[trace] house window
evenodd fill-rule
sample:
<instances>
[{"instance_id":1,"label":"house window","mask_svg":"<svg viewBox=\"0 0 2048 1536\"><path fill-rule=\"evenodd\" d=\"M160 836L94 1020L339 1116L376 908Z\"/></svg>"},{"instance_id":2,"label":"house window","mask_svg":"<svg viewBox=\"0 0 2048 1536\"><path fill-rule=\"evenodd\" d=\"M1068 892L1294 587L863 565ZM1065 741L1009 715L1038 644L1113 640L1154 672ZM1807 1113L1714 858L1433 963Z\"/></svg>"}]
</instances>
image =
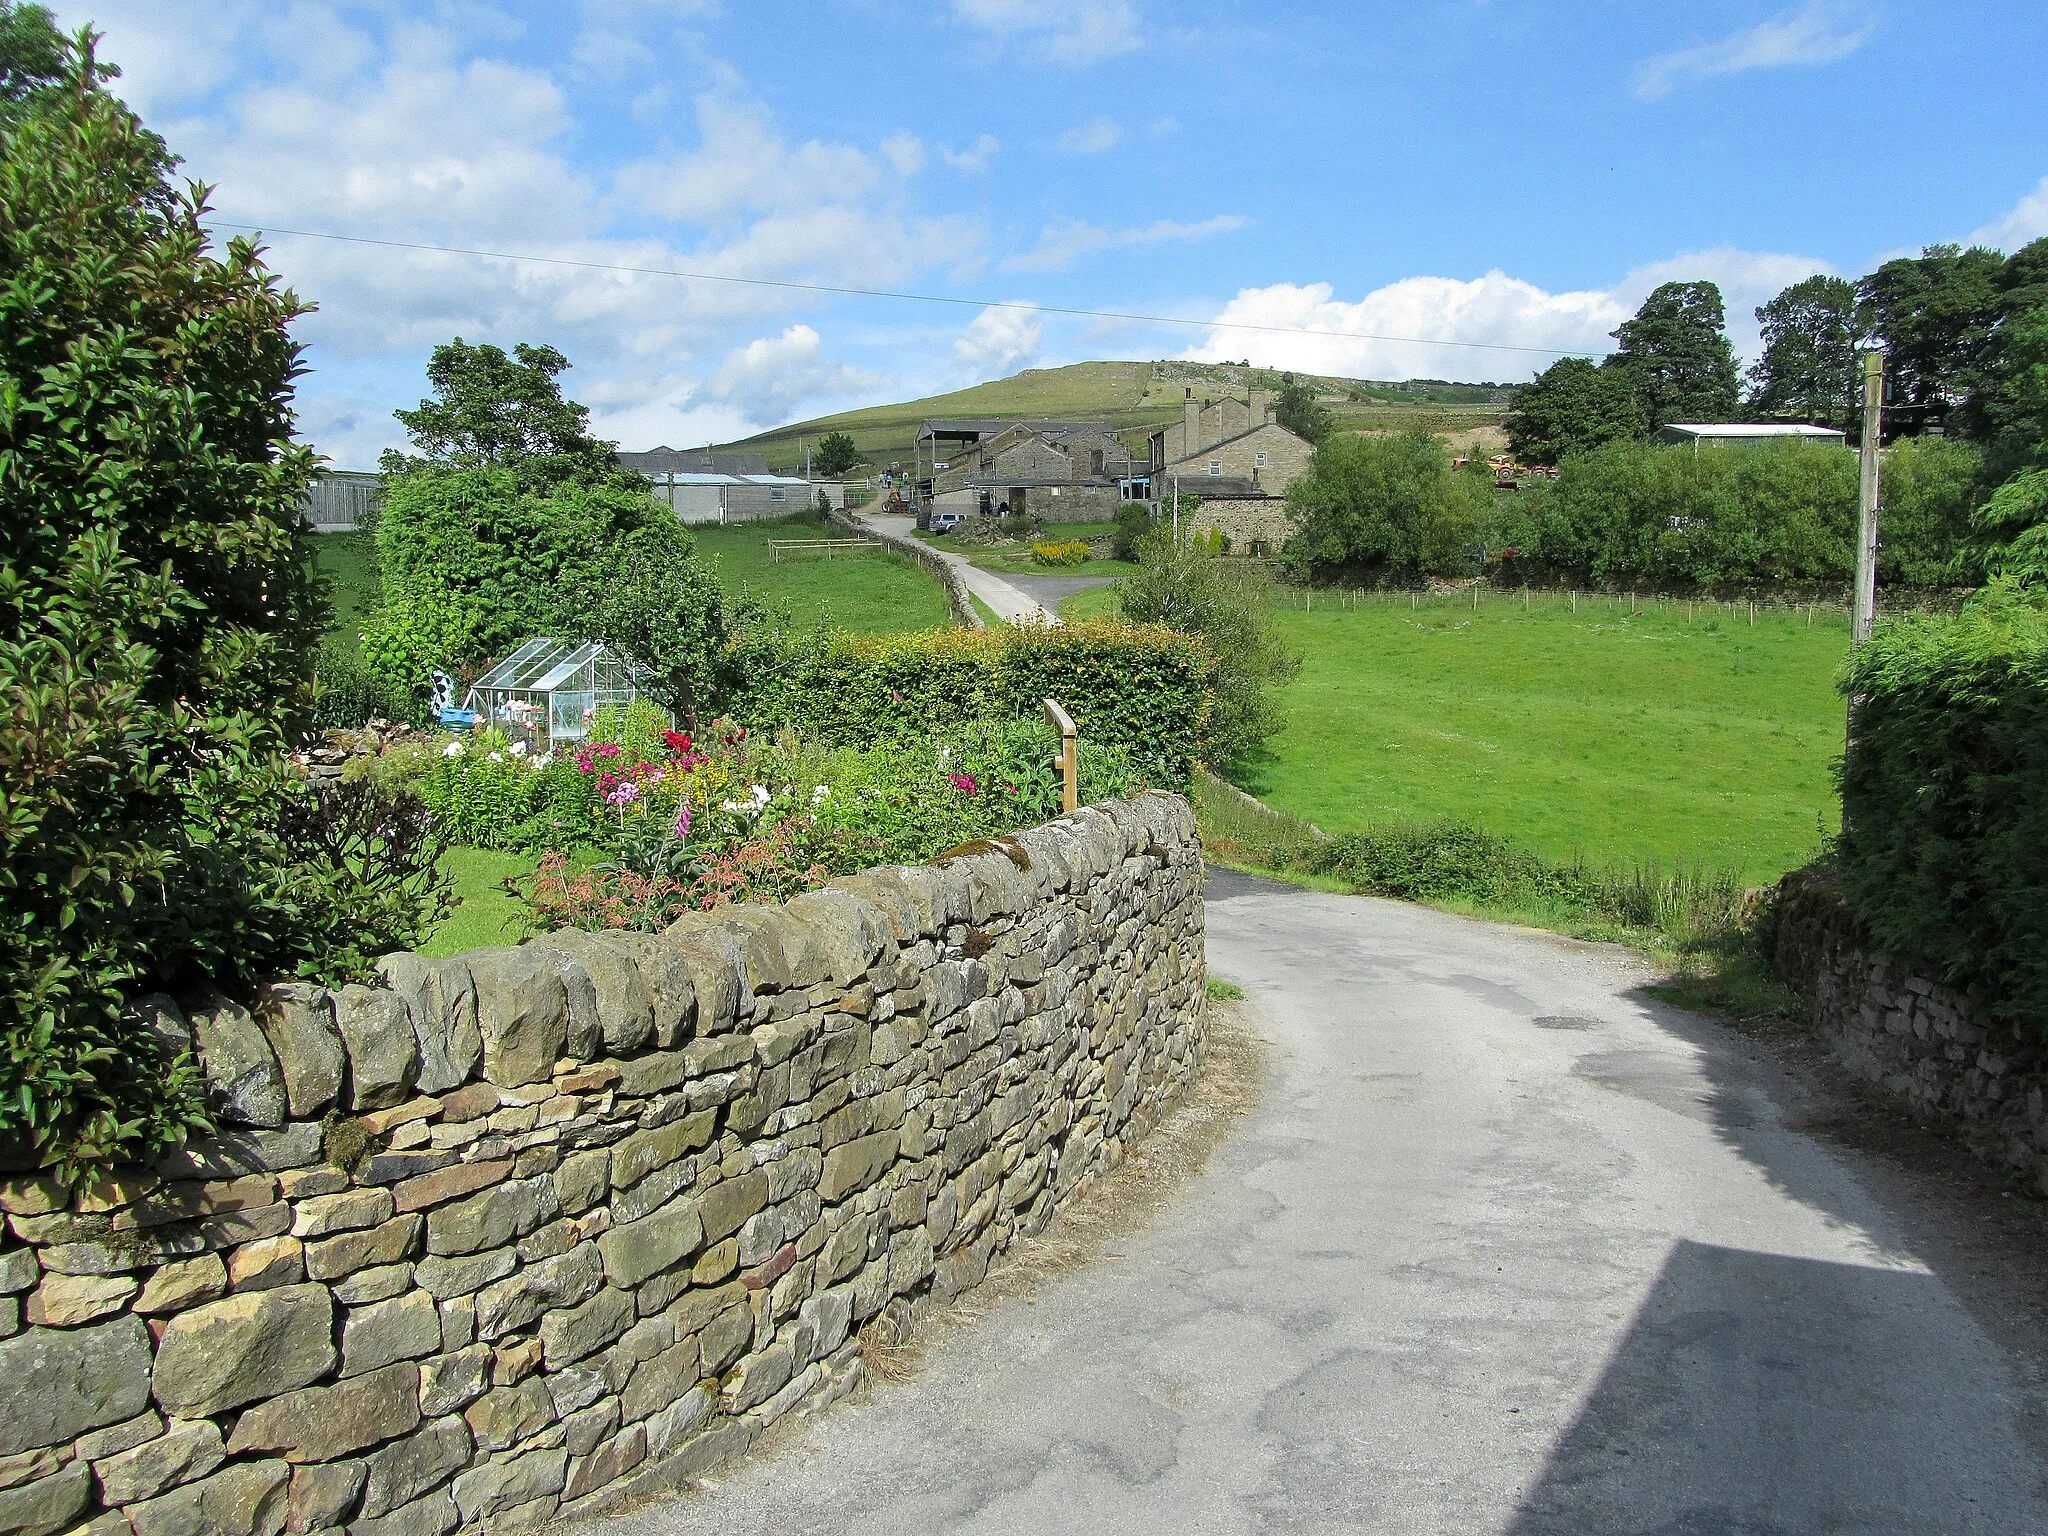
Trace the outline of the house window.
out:
<instances>
[{"instance_id":1,"label":"house window","mask_svg":"<svg viewBox=\"0 0 2048 1536\"><path fill-rule=\"evenodd\" d=\"M1263 451L1259 451L1254 453L1254 467L1261 469L1267 467L1268 459L1267 453Z\"/></svg>"},{"instance_id":2,"label":"house window","mask_svg":"<svg viewBox=\"0 0 2048 1536\"><path fill-rule=\"evenodd\" d=\"M770 502L779 503L786 500L786 491L780 488L771 488L769 495Z\"/></svg>"},{"instance_id":3,"label":"house window","mask_svg":"<svg viewBox=\"0 0 2048 1536\"><path fill-rule=\"evenodd\" d=\"M1056 498L1061 495L1061 488L1056 486L1050 489L1051 496Z\"/></svg>"},{"instance_id":4,"label":"house window","mask_svg":"<svg viewBox=\"0 0 2048 1536\"><path fill-rule=\"evenodd\" d=\"M1213 460L1208 462L1208 475L1212 477L1220 477L1222 473L1222 462Z\"/></svg>"},{"instance_id":5,"label":"house window","mask_svg":"<svg viewBox=\"0 0 2048 1536\"><path fill-rule=\"evenodd\" d=\"M1091 451L1091 467L1093 475L1100 476L1104 471L1104 453L1100 449Z\"/></svg>"}]
</instances>

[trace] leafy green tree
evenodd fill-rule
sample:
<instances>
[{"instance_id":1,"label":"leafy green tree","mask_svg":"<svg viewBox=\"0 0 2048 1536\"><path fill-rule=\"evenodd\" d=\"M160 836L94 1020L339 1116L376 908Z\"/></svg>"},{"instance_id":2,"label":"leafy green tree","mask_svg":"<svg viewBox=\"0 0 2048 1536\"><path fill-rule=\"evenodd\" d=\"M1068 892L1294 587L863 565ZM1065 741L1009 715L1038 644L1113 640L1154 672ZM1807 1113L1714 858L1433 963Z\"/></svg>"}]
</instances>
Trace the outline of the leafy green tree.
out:
<instances>
[{"instance_id":1,"label":"leafy green tree","mask_svg":"<svg viewBox=\"0 0 2048 1536\"><path fill-rule=\"evenodd\" d=\"M1901 440L1884 453L1879 581L1885 586L1940 587L1971 584L1977 578L1974 563L1964 557L1973 537L1976 510L1985 497L1980 482L1984 454L1975 444L1942 436L1922 436Z\"/></svg>"},{"instance_id":2,"label":"leafy green tree","mask_svg":"<svg viewBox=\"0 0 2048 1536\"><path fill-rule=\"evenodd\" d=\"M8 1163L141 1156L179 1136L199 1111L192 1065L167 1063L128 999L157 988L236 979L291 958L301 930L270 901L282 882L259 861L293 784L277 757L307 708L318 602L304 571L299 508L315 459L292 441L291 395L301 356L287 329L308 307L279 285L246 239L209 249L203 189L174 185L162 144L104 87L90 32L61 42L53 87L20 91L0 121L0 695L0 1136ZM5 14L10 89L52 67L19 40L48 37L27 6Z\"/></svg>"},{"instance_id":3,"label":"leafy green tree","mask_svg":"<svg viewBox=\"0 0 2048 1536\"><path fill-rule=\"evenodd\" d=\"M1208 657L1212 707L1203 733L1202 756L1208 767L1227 778L1243 779L1270 755L1266 745L1285 723L1276 690L1297 675L1302 661L1273 626L1261 576L1246 564L1216 557L1186 528L1177 537L1169 521L1165 520L1139 540L1139 571L1120 588L1122 616L1132 623L1159 623L1203 640Z\"/></svg>"},{"instance_id":4,"label":"leafy green tree","mask_svg":"<svg viewBox=\"0 0 2048 1536\"><path fill-rule=\"evenodd\" d=\"M1304 472L1289 485L1286 500L1296 532L1283 547L1282 561L1301 578L1338 573L1371 581L1408 581L1457 569L1486 526L1492 494L1490 475L1455 471L1442 441L1418 428L1396 436L1337 435L1317 449Z\"/></svg>"},{"instance_id":5,"label":"leafy green tree","mask_svg":"<svg viewBox=\"0 0 2048 1536\"><path fill-rule=\"evenodd\" d=\"M692 540L661 504L641 489L613 483L563 483L547 491L523 488L515 465L455 469L418 469L388 480L377 534L386 605L364 630L364 658L387 685L423 697L435 666L465 672L537 635L572 633L586 622L586 601L606 584L629 549L678 566L693 562Z\"/></svg>"},{"instance_id":6,"label":"leafy green tree","mask_svg":"<svg viewBox=\"0 0 2048 1536\"><path fill-rule=\"evenodd\" d=\"M1523 463L1555 466L1567 456L1613 441L1638 439L1647 436L1650 424L1631 375L1625 370L1599 367L1585 358L1564 358L1539 374L1533 382L1517 389L1505 425L1510 452Z\"/></svg>"},{"instance_id":7,"label":"leafy green tree","mask_svg":"<svg viewBox=\"0 0 2048 1536\"><path fill-rule=\"evenodd\" d=\"M829 477L844 475L853 470L861 461L861 456L851 436L844 432L833 432L825 435L819 442L813 462L817 472Z\"/></svg>"},{"instance_id":8,"label":"leafy green tree","mask_svg":"<svg viewBox=\"0 0 2048 1536\"><path fill-rule=\"evenodd\" d=\"M1602 366L1625 371L1643 405L1651 431L1674 422L1716 422L1731 419L1738 404L1738 379L1734 353L1724 332L1725 312L1720 290L1710 281L1663 283L1649 295L1635 316L1612 333L1619 345Z\"/></svg>"},{"instance_id":9,"label":"leafy green tree","mask_svg":"<svg viewBox=\"0 0 2048 1536\"><path fill-rule=\"evenodd\" d=\"M1865 332L1882 339L1887 353L1887 399L1903 405L1946 410L1961 407L1963 418L1982 383L1987 351L2002 309L1999 282L2006 261L1998 252L1979 247L1964 250L1954 245L1928 246L1920 257L1890 260L1858 282L1859 324Z\"/></svg>"},{"instance_id":10,"label":"leafy green tree","mask_svg":"<svg viewBox=\"0 0 2048 1536\"><path fill-rule=\"evenodd\" d=\"M1314 383L1286 372L1282 376L1275 404L1275 421L1312 444L1321 444L1335 429L1335 417L1322 403Z\"/></svg>"},{"instance_id":11,"label":"leafy green tree","mask_svg":"<svg viewBox=\"0 0 2048 1536\"><path fill-rule=\"evenodd\" d=\"M435 348L426 371L437 397L423 400L416 409L393 412L414 441L416 456L387 450L381 465L388 476L428 469L459 470L502 468L512 472L522 490L544 490L571 483L644 489L644 482L614 461L615 444L594 439L588 434L588 408L563 396L557 377L572 365L554 347L518 344L510 356L494 344L471 345L459 338Z\"/></svg>"},{"instance_id":12,"label":"leafy green tree","mask_svg":"<svg viewBox=\"0 0 2048 1536\"><path fill-rule=\"evenodd\" d=\"M688 535L680 546L672 538L624 538L610 546L605 557L586 568L583 585L569 591L564 627L577 638L599 640L649 670L649 693L696 728L708 709L729 692L733 681L720 665L727 660L728 618L723 594L713 575L689 555Z\"/></svg>"},{"instance_id":13,"label":"leafy green tree","mask_svg":"<svg viewBox=\"0 0 2048 1536\"><path fill-rule=\"evenodd\" d=\"M1790 286L1755 311L1764 345L1763 355L1750 371L1750 409L1763 414L1799 416L1811 421L1846 427L1857 405L1860 383L1855 285L1842 278L1817 274Z\"/></svg>"},{"instance_id":14,"label":"leafy green tree","mask_svg":"<svg viewBox=\"0 0 2048 1536\"><path fill-rule=\"evenodd\" d=\"M19 105L34 91L54 83L66 75L68 47L49 10L40 4L16 4L11 0L0 0L0 113ZM104 69L101 78L113 72Z\"/></svg>"}]
</instances>

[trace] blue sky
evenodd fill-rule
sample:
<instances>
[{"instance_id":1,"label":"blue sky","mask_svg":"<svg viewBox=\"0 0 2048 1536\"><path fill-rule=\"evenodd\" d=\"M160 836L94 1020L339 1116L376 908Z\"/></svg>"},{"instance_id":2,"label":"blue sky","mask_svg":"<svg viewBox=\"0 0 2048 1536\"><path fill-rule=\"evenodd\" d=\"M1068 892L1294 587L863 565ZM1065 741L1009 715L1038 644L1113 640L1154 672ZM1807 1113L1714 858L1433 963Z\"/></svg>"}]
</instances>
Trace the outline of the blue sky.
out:
<instances>
[{"instance_id":1,"label":"blue sky","mask_svg":"<svg viewBox=\"0 0 2048 1536\"><path fill-rule=\"evenodd\" d=\"M1932 241L1977 239L2008 249L2048 232L2048 140L2039 111L2048 11L2038 0L1703 0L1685 7L1620 0L1442 0L1213 3L1209 0L562 0L549 4L88 0L56 6L65 24L96 23L130 100L215 191L223 221L595 263L553 267L274 235L271 260L321 311L301 324L313 369L300 391L303 432L342 466L366 466L399 435L389 411L419 399L426 355L437 340L551 341L574 360L567 386L626 447L724 440L780 422L1084 358L1194 356L1376 377L1526 378L1549 354L1366 339L1367 335L1593 352L1657 281L1707 276L1723 284L1738 347L1754 348L1753 306L1812 271L1858 272ZM1294 328L1306 334L1162 326L995 309L822 296L598 270L655 268Z\"/></svg>"}]
</instances>

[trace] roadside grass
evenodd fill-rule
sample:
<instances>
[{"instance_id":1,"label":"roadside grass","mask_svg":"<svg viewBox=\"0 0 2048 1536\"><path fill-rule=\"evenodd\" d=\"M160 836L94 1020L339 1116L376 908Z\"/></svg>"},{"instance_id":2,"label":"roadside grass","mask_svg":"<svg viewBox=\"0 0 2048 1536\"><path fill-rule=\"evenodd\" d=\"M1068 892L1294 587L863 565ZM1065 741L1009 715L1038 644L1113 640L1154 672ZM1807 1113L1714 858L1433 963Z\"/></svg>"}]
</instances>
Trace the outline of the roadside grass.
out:
<instances>
[{"instance_id":1,"label":"roadside grass","mask_svg":"<svg viewBox=\"0 0 2048 1536\"><path fill-rule=\"evenodd\" d=\"M981 619L984 625L991 628L1003 626L1007 621L1003 619L978 596L970 592L968 596L974 610Z\"/></svg>"},{"instance_id":2,"label":"roadside grass","mask_svg":"<svg viewBox=\"0 0 2048 1536\"><path fill-rule=\"evenodd\" d=\"M900 554L859 552L830 559L810 556L776 562L769 540L845 537L842 531L813 514L730 525L692 526L700 555L714 566L722 583L735 595L744 593L768 606L786 605L794 621L807 627L837 627L861 634L948 627L952 618L942 589L925 570Z\"/></svg>"}]
</instances>

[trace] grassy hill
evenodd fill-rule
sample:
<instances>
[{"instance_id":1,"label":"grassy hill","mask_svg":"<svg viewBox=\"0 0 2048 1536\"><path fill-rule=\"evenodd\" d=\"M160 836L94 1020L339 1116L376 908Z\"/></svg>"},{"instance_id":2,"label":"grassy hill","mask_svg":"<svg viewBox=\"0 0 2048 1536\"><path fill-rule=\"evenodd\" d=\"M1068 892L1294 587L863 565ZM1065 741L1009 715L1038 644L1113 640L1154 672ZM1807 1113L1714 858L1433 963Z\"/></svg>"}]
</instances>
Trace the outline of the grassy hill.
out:
<instances>
[{"instance_id":1,"label":"grassy hill","mask_svg":"<svg viewBox=\"0 0 2048 1536\"><path fill-rule=\"evenodd\" d=\"M834 430L848 433L871 465L885 466L894 459L908 463L919 424L928 417L1042 417L1108 421L1137 449L1151 430L1178 417L1187 388L1203 399L1231 393L1241 397L1253 386L1277 391L1280 373L1246 366L1169 360L1152 362L1099 361L1023 371L1010 377L922 399L863 408L785 426L721 447L762 452L773 470L801 468L805 445ZM1506 408L1506 390L1497 386L1420 379L1396 383L1333 377L1317 377L1321 395L1343 425L1356 430L1387 430L1415 423L1449 435L1497 426Z\"/></svg>"}]
</instances>

